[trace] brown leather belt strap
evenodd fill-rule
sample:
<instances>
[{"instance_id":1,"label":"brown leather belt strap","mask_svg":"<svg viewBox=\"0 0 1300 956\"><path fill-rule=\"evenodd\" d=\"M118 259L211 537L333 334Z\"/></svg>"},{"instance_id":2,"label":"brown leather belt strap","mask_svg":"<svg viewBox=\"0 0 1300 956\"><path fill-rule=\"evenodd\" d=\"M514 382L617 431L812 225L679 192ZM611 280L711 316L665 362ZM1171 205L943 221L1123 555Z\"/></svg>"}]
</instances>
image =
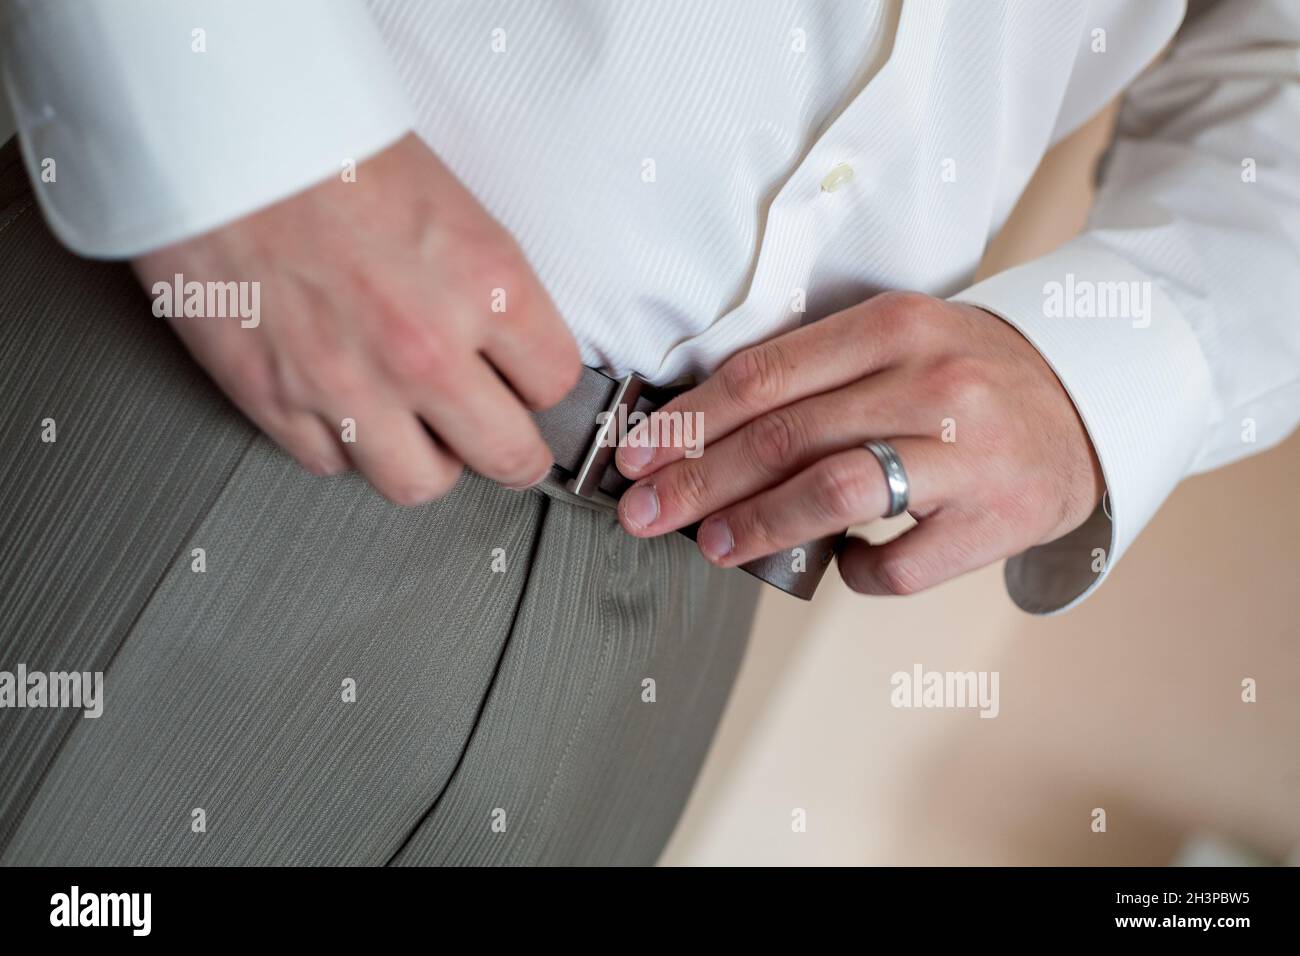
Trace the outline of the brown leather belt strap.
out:
<instances>
[{"instance_id":1,"label":"brown leather belt strap","mask_svg":"<svg viewBox=\"0 0 1300 956\"><path fill-rule=\"evenodd\" d=\"M650 413L679 391L652 385L635 374L619 381L593 368L585 368L576 386L558 405L533 415L542 436L553 452L556 470L569 490L584 497L606 499L613 503L631 483L618 472L612 462L617 436L609 434L618 421L618 406L625 406L628 415L635 411ZM824 537L739 566L744 570L770 585L804 600L810 600L845 534ZM694 540L697 524L679 532ZM612 412L602 427L601 413Z\"/></svg>"}]
</instances>

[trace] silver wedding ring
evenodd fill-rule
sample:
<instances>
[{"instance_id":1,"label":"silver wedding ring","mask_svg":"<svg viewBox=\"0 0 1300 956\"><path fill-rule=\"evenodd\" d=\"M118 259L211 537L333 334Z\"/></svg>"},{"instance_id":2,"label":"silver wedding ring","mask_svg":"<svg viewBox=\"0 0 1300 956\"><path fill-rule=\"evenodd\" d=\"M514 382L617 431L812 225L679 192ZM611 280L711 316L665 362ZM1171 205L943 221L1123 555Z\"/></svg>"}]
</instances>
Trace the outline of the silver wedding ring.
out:
<instances>
[{"instance_id":1,"label":"silver wedding ring","mask_svg":"<svg viewBox=\"0 0 1300 956\"><path fill-rule=\"evenodd\" d=\"M887 482L890 496L889 509L884 517L894 517L906 511L909 503L909 483L905 469L897 452L891 444L882 440L869 440L863 446L874 455L880 464Z\"/></svg>"}]
</instances>

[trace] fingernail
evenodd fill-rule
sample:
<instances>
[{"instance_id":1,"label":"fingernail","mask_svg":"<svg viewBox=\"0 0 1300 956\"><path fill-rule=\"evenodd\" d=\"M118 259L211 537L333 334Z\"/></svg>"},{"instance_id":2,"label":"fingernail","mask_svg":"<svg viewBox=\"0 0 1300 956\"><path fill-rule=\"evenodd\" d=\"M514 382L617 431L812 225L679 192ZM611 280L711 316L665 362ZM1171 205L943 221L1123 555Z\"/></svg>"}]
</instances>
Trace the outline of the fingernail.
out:
<instances>
[{"instance_id":1,"label":"fingernail","mask_svg":"<svg viewBox=\"0 0 1300 956\"><path fill-rule=\"evenodd\" d=\"M629 490L621 499L621 510L626 523L637 529L644 529L655 521L659 515L659 505L656 492L651 485L638 485Z\"/></svg>"},{"instance_id":2,"label":"fingernail","mask_svg":"<svg viewBox=\"0 0 1300 956\"><path fill-rule=\"evenodd\" d=\"M728 523L722 518L710 518L698 530L696 539L699 547L705 556L711 560L718 560L725 557L731 553L734 543Z\"/></svg>"},{"instance_id":3,"label":"fingernail","mask_svg":"<svg viewBox=\"0 0 1300 956\"><path fill-rule=\"evenodd\" d=\"M630 445L626 444L619 449L617 456L617 463L622 471L638 472L649 466L654 457L654 448L648 445Z\"/></svg>"}]
</instances>

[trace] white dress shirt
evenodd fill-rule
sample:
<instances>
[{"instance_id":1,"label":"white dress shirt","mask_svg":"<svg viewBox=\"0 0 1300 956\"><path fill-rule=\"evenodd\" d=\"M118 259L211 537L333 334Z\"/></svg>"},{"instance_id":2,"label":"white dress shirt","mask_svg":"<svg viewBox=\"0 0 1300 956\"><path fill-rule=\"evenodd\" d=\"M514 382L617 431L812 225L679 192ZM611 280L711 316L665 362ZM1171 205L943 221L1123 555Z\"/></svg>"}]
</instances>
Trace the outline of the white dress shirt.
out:
<instances>
[{"instance_id":1,"label":"white dress shirt","mask_svg":"<svg viewBox=\"0 0 1300 956\"><path fill-rule=\"evenodd\" d=\"M1068 537L1010 560L1006 574L1013 600L1030 611L1054 612L1093 590L1182 477L1274 445L1300 421L1300 0L1225 0L1184 26L1165 61L1133 82L1180 28L1184 0L980 0L499 0L495 2L380 0L0 0L0 49L6 89L44 213L61 240L85 256L125 257L205 231L313 184L415 129L518 240L593 365L663 381L711 371L734 351L892 288L912 289L976 304L1010 321L1043 353L1079 409L1104 469L1109 506ZM988 240L1002 225L1045 151L1128 86L1127 104L1087 233L1041 259L969 286ZM43 162L53 159L58 177L42 182Z\"/></svg>"}]
</instances>

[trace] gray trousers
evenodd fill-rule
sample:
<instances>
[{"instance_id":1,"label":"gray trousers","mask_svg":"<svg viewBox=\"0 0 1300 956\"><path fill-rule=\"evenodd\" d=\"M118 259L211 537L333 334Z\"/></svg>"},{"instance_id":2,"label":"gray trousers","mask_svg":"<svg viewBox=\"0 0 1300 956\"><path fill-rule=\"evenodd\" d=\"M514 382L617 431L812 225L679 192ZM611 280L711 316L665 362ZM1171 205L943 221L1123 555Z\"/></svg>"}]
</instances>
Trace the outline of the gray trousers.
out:
<instances>
[{"instance_id":1,"label":"gray trousers","mask_svg":"<svg viewBox=\"0 0 1300 956\"><path fill-rule=\"evenodd\" d=\"M104 672L103 715L92 719L71 708L0 707L0 862L7 864L643 864L653 862L669 836L698 772L743 654L758 587L746 574L712 569L680 535L642 542L624 534L608 510L581 506L554 487L520 493L468 475L447 498L416 510L390 506L354 474L320 480L301 470L230 407L186 354L124 266L78 260L51 239L28 191L12 187L0 213L0 670Z\"/></svg>"}]
</instances>

